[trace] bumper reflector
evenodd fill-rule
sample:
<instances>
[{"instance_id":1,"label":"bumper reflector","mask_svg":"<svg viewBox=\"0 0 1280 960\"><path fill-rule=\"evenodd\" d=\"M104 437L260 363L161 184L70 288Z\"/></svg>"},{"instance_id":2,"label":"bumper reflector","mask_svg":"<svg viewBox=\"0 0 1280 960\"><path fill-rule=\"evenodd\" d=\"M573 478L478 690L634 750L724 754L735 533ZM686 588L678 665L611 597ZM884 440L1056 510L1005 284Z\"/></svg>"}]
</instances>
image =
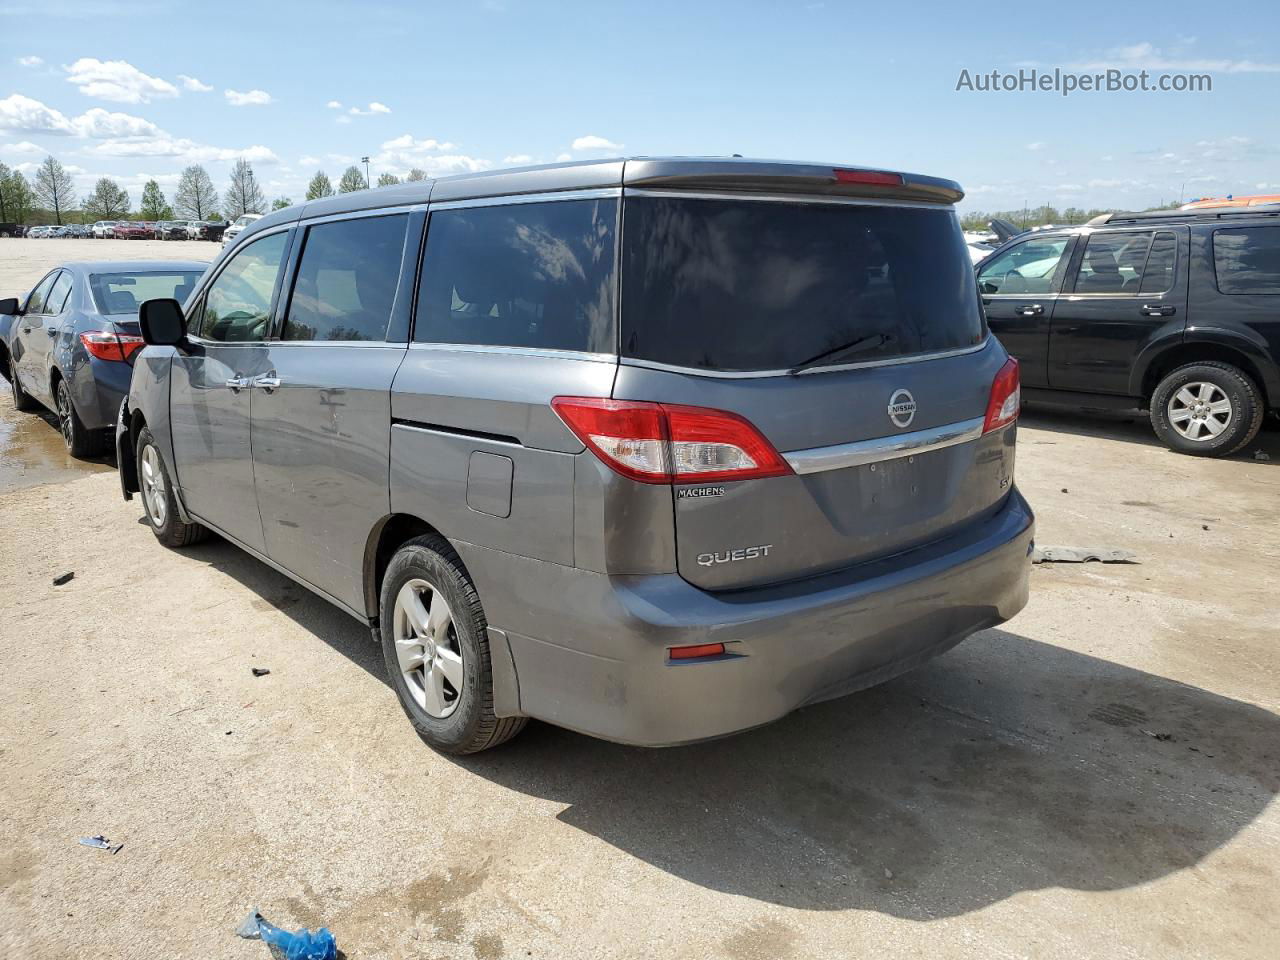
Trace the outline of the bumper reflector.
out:
<instances>
[{"instance_id":1,"label":"bumper reflector","mask_svg":"<svg viewBox=\"0 0 1280 960\"><path fill-rule=\"evenodd\" d=\"M723 643L703 644L669 648L669 657L673 660L688 660L725 655L725 647Z\"/></svg>"}]
</instances>

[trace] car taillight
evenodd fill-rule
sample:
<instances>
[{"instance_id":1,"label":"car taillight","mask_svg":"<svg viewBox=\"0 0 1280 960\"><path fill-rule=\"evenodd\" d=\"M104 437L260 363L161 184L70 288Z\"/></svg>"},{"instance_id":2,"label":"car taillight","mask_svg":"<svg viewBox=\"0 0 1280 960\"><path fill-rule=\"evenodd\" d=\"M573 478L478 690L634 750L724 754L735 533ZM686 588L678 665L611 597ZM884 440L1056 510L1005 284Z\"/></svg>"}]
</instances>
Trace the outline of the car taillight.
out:
<instances>
[{"instance_id":1,"label":"car taillight","mask_svg":"<svg viewBox=\"0 0 1280 960\"><path fill-rule=\"evenodd\" d=\"M80 339L86 350L94 357L110 361L125 362L146 344L143 338L137 335L119 334L107 331L88 331L80 334Z\"/></svg>"},{"instance_id":2,"label":"car taillight","mask_svg":"<svg viewBox=\"0 0 1280 960\"><path fill-rule=\"evenodd\" d=\"M1020 378L1018 361L1010 357L997 373L993 381L983 427L983 434L1004 426L1016 420L1020 411Z\"/></svg>"},{"instance_id":3,"label":"car taillight","mask_svg":"<svg viewBox=\"0 0 1280 960\"><path fill-rule=\"evenodd\" d=\"M731 412L690 406L579 397L555 397L550 404L573 433L611 469L634 480L656 484L717 482L772 477L793 473L787 463L763 435L747 420Z\"/></svg>"}]
</instances>

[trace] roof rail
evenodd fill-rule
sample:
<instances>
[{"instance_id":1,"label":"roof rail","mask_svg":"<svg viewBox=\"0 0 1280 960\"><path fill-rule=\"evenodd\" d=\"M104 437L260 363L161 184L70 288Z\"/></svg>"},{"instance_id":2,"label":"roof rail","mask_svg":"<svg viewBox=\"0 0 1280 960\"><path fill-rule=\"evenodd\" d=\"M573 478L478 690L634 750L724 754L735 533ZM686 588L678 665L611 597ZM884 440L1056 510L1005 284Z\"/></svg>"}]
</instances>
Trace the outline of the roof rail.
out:
<instances>
[{"instance_id":1,"label":"roof rail","mask_svg":"<svg viewBox=\"0 0 1280 960\"><path fill-rule=\"evenodd\" d=\"M1087 226L1113 225L1119 223L1131 223L1149 221L1201 221L1209 219L1223 219L1247 217L1280 217L1280 203L1275 204L1262 204L1250 207L1238 207L1202 208L1186 210L1161 210L1138 212L1114 212L1096 217L1087 222Z\"/></svg>"}]
</instances>

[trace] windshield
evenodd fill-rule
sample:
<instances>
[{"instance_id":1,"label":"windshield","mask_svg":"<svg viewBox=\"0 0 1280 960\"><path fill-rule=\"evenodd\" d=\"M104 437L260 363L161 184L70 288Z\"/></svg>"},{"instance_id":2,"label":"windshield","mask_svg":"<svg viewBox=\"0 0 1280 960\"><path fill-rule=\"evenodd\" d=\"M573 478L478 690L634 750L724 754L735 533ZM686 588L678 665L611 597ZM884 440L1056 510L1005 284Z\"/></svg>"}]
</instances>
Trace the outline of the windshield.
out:
<instances>
[{"instance_id":1,"label":"windshield","mask_svg":"<svg viewBox=\"0 0 1280 960\"><path fill-rule=\"evenodd\" d=\"M957 349L980 343L985 333L967 250L953 210L846 204L630 196L625 203L621 326L623 355L672 365L728 371L788 370L835 350L828 363L860 362ZM839 349L855 342L859 347L853 356Z\"/></svg>"},{"instance_id":2,"label":"windshield","mask_svg":"<svg viewBox=\"0 0 1280 960\"><path fill-rule=\"evenodd\" d=\"M95 274L90 276L90 288L99 313L136 315L140 304L151 299L175 299L183 303L204 271L168 271L162 272Z\"/></svg>"}]
</instances>

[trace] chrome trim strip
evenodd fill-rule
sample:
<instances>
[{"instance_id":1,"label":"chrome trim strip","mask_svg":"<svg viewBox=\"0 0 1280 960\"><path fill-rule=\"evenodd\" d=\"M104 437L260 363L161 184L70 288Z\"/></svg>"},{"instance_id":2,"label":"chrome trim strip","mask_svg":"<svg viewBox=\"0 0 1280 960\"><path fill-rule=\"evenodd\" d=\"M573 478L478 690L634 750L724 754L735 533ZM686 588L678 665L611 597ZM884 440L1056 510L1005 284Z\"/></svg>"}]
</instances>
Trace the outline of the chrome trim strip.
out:
<instances>
[{"instance_id":1,"label":"chrome trim strip","mask_svg":"<svg viewBox=\"0 0 1280 960\"><path fill-rule=\"evenodd\" d=\"M438 201L429 204L429 210L445 210L475 207L498 206L542 202L556 202L560 201L617 198L622 197L622 187L614 187L538 192L491 196L460 200Z\"/></svg>"},{"instance_id":2,"label":"chrome trim strip","mask_svg":"<svg viewBox=\"0 0 1280 960\"><path fill-rule=\"evenodd\" d=\"M837 445L787 452L782 455L797 474L806 474L874 463L920 454L973 441L982 436L985 417L979 417L915 432Z\"/></svg>"},{"instance_id":3,"label":"chrome trim strip","mask_svg":"<svg viewBox=\"0 0 1280 960\"><path fill-rule=\"evenodd\" d=\"M414 342L409 344L409 350L423 350L447 352L482 353L565 359L615 364L619 361L616 354L572 350L479 344L461 344L426 342Z\"/></svg>"},{"instance_id":4,"label":"chrome trim strip","mask_svg":"<svg viewBox=\"0 0 1280 960\"><path fill-rule=\"evenodd\" d=\"M319 224L402 214L409 214L428 210L427 202L423 202L382 207L372 207L358 210L332 214L319 214L309 217L302 217L294 222L300 227L307 227Z\"/></svg>"},{"instance_id":5,"label":"chrome trim strip","mask_svg":"<svg viewBox=\"0 0 1280 960\"><path fill-rule=\"evenodd\" d=\"M689 199L731 200L735 201L750 200L797 203L910 208L921 208L955 213L955 205L943 202L897 200L798 193L794 194L779 194L725 191L685 190L662 188L625 187L624 196L642 196Z\"/></svg>"},{"instance_id":6,"label":"chrome trim strip","mask_svg":"<svg viewBox=\"0 0 1280 960\"><path fill-rule=\"evenodd\" d=\"M623 365L697 376L726 379L741 379L786 376L807 376L842 371L883 367L951 358L979 352L987 347L993 339L988 333L980 343L958 349L931 353L905 355L883 359L809 368L793 375L785 368L756 371L721 371L668 364L639 358L621 357L618 362Z\"/></svg>"}]
</instances>

